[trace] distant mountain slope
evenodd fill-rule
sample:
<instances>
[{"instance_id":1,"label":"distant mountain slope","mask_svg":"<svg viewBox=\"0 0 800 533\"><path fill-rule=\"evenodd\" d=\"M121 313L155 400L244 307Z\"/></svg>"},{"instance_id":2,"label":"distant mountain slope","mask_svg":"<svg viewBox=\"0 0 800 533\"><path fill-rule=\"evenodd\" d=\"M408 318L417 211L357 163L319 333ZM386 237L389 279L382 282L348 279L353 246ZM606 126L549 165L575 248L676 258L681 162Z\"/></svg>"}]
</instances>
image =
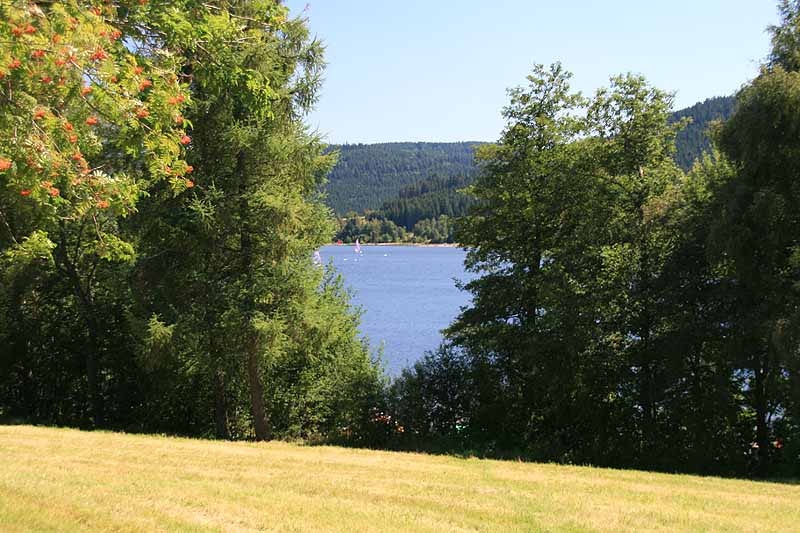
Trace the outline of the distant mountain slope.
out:
<instances>
[{"instance_id":1,"label":"distant mountain slope","mask_svg":"<svg viewBox=\"0 0 800 533\"><path fill-rule=\"evenodd\" d=\"M691 117L694 121L678 133L676 140L676 161L683 169L688 170L699 156L711 148L710 140L706 133L713 120L726 120L732 115L735 108L735 96L710 98L687 108L675 112L672 117L673 122L685 117Z\"/></svg>"},{"instance_id":2,"label":"distant mountain slope","mask_svg":"<svg viewBox=\"0 0 800 533\"><path fill-rule=\"evenodd\" d=\"M378 214L409 231L420 221L426 219L436 219L443 215L450 217L457 217L465 215L474 202L471 196L458 192L472 183L472 176L453 176L445 178L435 176L401 189L397 198L382 205Z\"/></svg>"},{"instance_id":3,"label":"distant mountain slope","mask_svg":"<svg viewBox=\"0 0 800 533\"><path fill-rule=\"evenodd\" d=\"M459 216L466 206L464 197L455 192L470 183L475 171L474 148L481 142L441 143L400 142L375 144L332 145L330 150L340 150L339 162L330 174L326 191L328 204L337 214L342 215L349 211L362 212L366 209L383 211L389 219L410 230L418 220L437 217L442 214ZM716 97L675 112L671 120L692 116L693 122L678 134L676 141L677 146L676 161L682 168L688 169L699 156L710 148L710 142L706 133L711 121L730 118L735 106L735 97ZM423 190L430 184L431 190Z\"/></svg>"},{"instance_id":4,"label":"distant mountain slope","mask_svg":"<svg viewBox=\"0 0 800 533\"><path fill-rule=\"evenodd\" d=\"M421 143L401 142L397 143L334 145L330 147L339 151L339 161L331 173L326 189L328 205L339 215L351 211L361 212L365 209L377 210L385 202L397 198L401 189L437 175L442 178L471 175L474 171L473 158L473 147L481 143L469 142L447 143Z\"/></svg>"}]
</instances>

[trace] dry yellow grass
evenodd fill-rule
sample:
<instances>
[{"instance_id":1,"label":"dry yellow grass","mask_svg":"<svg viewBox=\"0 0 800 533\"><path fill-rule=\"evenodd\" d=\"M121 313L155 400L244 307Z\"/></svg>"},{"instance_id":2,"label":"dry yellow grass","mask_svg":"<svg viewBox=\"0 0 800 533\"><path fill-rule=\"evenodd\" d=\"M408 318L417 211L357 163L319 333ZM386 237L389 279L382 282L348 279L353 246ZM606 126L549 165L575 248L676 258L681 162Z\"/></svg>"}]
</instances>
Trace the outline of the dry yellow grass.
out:
<instances>
[{"instance_id":1,"label":"dry yellow grass","mask_svg":"<svg viewBox=\"0 0 800 533\"><path fill-rule=\"evenodd\" d=\"M284 531L467 531L476 530L551 531L800 531L800 486L796 485L576 467L468 459L324 447L306 447L282 443L233 443L19 426L0 426L0 531L146 531L150 530L223 531L279 530Z\"/></svg>"}]
</instances>

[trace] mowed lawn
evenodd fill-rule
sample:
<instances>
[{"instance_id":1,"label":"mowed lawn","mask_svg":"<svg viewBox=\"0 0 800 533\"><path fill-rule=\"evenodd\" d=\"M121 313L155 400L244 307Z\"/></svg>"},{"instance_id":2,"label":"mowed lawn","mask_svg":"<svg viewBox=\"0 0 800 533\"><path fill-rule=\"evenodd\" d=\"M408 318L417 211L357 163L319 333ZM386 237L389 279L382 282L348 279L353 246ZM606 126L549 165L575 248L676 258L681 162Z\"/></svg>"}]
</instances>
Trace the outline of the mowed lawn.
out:
<instances>
[{"instance_id":1,"label":"mowed lawn","mask_svg":"<svg viewBox=\"0 0 800 533\"><path fill-rule=\"evenodd\" d=\"M235 443L21 426L0 426L0 531L146 531L150 530L211 531L279 530L284 531L448 531L471 530L549 531L800 531L800 486L794 485L590 468L469 459L327 447L307 447L283 443Z\"/></svg>"}]
</instances>

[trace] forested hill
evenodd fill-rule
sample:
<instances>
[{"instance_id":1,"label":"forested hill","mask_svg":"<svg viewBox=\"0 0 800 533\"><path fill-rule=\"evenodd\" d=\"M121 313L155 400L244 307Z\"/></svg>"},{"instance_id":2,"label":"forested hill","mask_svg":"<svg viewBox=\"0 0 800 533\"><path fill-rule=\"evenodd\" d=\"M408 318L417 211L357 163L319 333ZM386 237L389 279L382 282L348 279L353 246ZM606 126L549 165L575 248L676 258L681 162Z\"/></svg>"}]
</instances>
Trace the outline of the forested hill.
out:
<instances>
[{"instance_id":1,"label":"forested hill","mask_svg":"<svg viewBox=\"0 0 800 533\"><path fill-rule=\"evenodd\" d=\"M707 132L711 122L715 120L726 120L732 115L735 105L735 96L717 97L707 99L692 106L675 112L672 117L672 122L687 117L691 117L693 122L679 132L676 139L677 149L675 160L684 170L688 170L696 159L704 152L710 150L710 141Z\"/></svg>"},{"instance_id":2,"label":"forested hill","mask_svg":"<svg viewBox=\"0 0 800 533\"><path fill-rule=\"evenodd\" d=\"M442 178L469 176L474 170L473 159L475 142L443 143L400 142L396 143L331 145L331 150L339 150L339 160L329 177L327 188L327 203L338 215L351 211L362 212L366 209L379 209L384 202L396 199L403 188L436 175Z\"/></svg>"},{"instance_id":3,"label":"forested hill","mask_svg":"<svg viewBox=\"0 0 800 533\"><path fill-rule=\"evenodd\" d=\"M464 215L473 202L471 197L458 191L468 186L472 181L471 177L455 176L445 178L433 177L406 187L400 191L398 198L383 204L379 213L399 226L402 226L411 231L419 221L428 218L434 219L444 215L451 217L456 217Z\"/></svg>"},{"instance_id":4,"label":"forested hill","mask_svg":"<svg viewBox=\"0 0 800 533\"><path fill-rule=\"evenodd\" d=\"M335 239L353 243L357 238L365 243L388 242L414 242L449 243L454 241L455 218L466 215L469 208L474 202L471 196L459 192L473 182L472 176L459 176L442 177L436 176L414 183L401 189L395 199L384 203L378 211L367 210L363 216L351 214L338 220L339 226Z\"/></svg>"},{"instance_id":5,"label":"forested hill","mask_svg":"<svg viewBox=\"0 0 800 533\"><path fill-rule=\"evenodd\" d=\"M470 178L475 169L473 160L474 148L481 142L466 142L452 143L398 142L394 143L332 145L329 149L340 151L339 161L331 173L326 189L328 205L338 214L342 215L350 211L361 213L366 209L379 210L386 203L394 203L390 208L397 209L403 198L402 190L428 179L441 180L459 178L458 188L463 187L462 178ZM706 133L711 120L726 119L733 113L735 98L731 96L711 98L674 113L673 120L692 116L693 122L680 132L677 138L677 149L676 160L682 168L688 169L696 158L711 147ZM419 213L419 219L438 215L438 213ZM415 222L402 221L402 225L410 228ZM436 196L441 198L444 194L440 191Z\"/></svg>"}]
</instances>

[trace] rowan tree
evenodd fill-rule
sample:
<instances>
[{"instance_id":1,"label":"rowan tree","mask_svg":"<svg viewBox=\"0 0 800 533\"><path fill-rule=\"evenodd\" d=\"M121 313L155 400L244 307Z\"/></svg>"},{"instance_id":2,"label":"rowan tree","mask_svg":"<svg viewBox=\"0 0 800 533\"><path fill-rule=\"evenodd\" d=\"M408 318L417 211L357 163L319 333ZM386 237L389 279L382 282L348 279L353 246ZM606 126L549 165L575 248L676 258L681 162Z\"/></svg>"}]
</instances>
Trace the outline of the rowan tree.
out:
<instances>
[{"instance_id":1,"label":"rowan tree","mask_svg":"<svg viewBox=\"0 0 800 533\"><path fill-rule=\"evenodd\" d=\"M87 336L85 359L88 392L96 425L103 422L102 392L98 390L100 338L95 297L99 272L109 263L131 261L135 254L132 244L119 235L117 221L133 211L139 198L156 182L168 179L175 194L185 190L188 182L178 177L188 169L183 161L185 126L179 119L186 96L177 69L179 62L167 53L154 55L136 47L135 38L128 31L131 21L150 9L146 2L84 2L73 0L53 3L7 2L0 5L0 150L0 215L3 225L4 262L8 273L20 272L33 258L51 263L71 288L84 320Z\"/></svg>"}]
</instances>

